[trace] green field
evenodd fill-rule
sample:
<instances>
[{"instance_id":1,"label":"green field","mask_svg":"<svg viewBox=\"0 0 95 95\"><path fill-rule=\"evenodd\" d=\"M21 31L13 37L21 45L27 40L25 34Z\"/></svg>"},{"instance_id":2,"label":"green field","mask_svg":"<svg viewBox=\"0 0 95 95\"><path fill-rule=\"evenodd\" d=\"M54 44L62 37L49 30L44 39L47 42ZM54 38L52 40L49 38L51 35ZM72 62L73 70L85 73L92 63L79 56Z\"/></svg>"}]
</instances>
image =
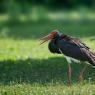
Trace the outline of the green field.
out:
<instances>
[{"instance_id":1,"label":"green field","mask_svg":"<svg viewBox=\"0 0 95 95\"><path fill-rule=\"evenodd\" d=\"M91 46L92 51L95 51L95 21L86 20L82 21L78 21L61 20L57 21L42 21L34 22L30 21L21 23L19 22L14 23L10 22L4 22L0 23L0 95L95 95L95 69L90 66L90 65L85 73L84 80L81 84L78 81L78 77L79 73L83 67L84 65L85 64L81 64L73 63L72 66L73 71L72 78L72 84L71 88L67 86L68 79L67 72L68 67L67 62L63 55L51 54L48 49L48 43L41 45L38 44L40 43L39 39L43 36L47 34L51 31L55 29L59 29L62 33L77 37L87 44L90 48Z\"/></svg>"}]
</instances>

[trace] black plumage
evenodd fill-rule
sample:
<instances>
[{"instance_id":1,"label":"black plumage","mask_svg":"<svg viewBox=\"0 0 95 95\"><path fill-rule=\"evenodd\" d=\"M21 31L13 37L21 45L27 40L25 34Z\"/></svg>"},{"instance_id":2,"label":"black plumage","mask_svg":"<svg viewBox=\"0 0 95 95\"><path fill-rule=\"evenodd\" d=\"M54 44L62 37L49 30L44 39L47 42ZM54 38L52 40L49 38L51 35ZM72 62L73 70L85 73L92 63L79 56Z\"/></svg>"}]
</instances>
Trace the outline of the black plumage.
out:
<instances>
[{"instance_id":1,"label":"black plumage","mask_svg":"<svg viewBox=\"0 0 95 95\"><path fill-rule=\"evenodd\" d=\"M62 34L57 33L56 36L53 37L50 41L48 46L50 51L53 53L56 53L61 54L60 49L64 55L78 60L83 61L87 61L88 62L95 67L95 53L92 52L88 46L87 46L78 39L76 38L74 38L70 36Z\"/></svg>"},{"instance_id":2,"label":"black plumage","mask_svg":"<svg viewBox=\"0 0 95 95\"><path fill-rule=\"evenodd\" d=\"M58 30L55 30L53 31L49 34L46 36L40 39L43 41L41 44L45 42L50 40L49 45L48 43L48 47L50 51L50 52L60 54L65 54L63 55L67 56L66 58L69 64L70 63L72 62L69 60L68 61L68 57L73 58L81 61L82 61L86 62L85 61L90 63L94 68L95 66L95 53L92 52L88 46L87 46L78 39L67 35L61 34L60 34ZM71 79L72 71L71 66L72 65L68 64L68 82L70 87L71 83ZM82 81L83 79L83 74L87 67L87 64L85 64L85 65L81 72L80 73L79 77L79 81Z\"/></svg>"}]
</instances>

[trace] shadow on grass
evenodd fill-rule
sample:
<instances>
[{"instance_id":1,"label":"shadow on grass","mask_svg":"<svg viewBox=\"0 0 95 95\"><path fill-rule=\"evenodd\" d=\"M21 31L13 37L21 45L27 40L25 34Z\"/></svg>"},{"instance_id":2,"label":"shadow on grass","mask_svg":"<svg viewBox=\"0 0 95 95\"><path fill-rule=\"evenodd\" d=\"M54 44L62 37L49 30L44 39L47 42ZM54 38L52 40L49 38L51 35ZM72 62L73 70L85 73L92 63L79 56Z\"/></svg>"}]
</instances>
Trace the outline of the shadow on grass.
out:
<instances>
[{"instance_id":1,"label":"shadow on grass","mask_svg":"<svg viewBox=\"0 0 95 95\"><path fill-rule=\"evenodd\" d=\"M66 84L67 82L68 77L67 74L67 64L66 60L62 57L54 57L56 58L52 58L41 60L34 59L18 60L15 61L11 60L1 61L0 64L0 83L3 84L10 84L10 82L17 83L32 83L30 84L34 83L45 84L54 82L55 83L61 83L59 82ZM82 64L78 64L74 63L75 64L72 64L73 73L72 77L73 83L78 83L78 77L79 73L83 66ZM92 80L92 82L95 82L95 69L94 69L90 66L89 66L85 74L85 80L87 80L88 82L89 76Z\"/></svg>"},{"instance_id":2,"label":"shadow on grass","mask_svg":"<svg viewBox=\"0 0 95 95\"><path fill-rule=\"evenodd\" d=\"M44 35L45 35L51 31L55 29L58 29L65 34L67 34L78 37L86 37L95 36L95 21L44 21L34 22L30 21L30 22L10 23L11 22L4 24L2 24L1 28L0 33L4 38L4 36L7 37L11 37L15 39L30 39L28 38L32 39L36 39L42 37Z\"/></svg>"}]
</instances>

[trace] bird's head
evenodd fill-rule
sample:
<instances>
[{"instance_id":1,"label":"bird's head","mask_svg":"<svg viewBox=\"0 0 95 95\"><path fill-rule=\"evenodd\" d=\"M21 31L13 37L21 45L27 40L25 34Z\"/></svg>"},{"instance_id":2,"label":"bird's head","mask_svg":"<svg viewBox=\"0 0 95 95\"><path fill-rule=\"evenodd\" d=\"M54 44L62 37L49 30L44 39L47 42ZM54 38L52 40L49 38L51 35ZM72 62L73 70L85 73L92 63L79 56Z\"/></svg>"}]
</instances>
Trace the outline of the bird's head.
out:
<instances>
[{"instance_id":1,"label":"bird's head","mask_svg":"<svg viewBox=\"0 0 95 95\"><path fill-rule=\"evenodd\" d=\"M45 36L40 39L41 41L42 39L42 43L40 44L42 44L47 41L54 39L58 34L59 36L59 31L57 30L53 30L52 32Z\"/></svg>"}]
</instances>

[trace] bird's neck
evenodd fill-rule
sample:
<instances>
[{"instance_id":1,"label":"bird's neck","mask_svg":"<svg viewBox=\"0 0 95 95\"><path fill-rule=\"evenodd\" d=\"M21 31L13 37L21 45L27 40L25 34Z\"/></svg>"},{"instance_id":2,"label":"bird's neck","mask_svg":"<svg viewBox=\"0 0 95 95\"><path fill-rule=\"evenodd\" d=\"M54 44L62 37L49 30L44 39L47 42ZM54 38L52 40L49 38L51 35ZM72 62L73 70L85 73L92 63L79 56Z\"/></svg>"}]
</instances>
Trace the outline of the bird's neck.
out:
<instances>
[{"instance_id":1,"label":"bird's neck","mask_svg":"<svg viewBox=\"0 0 95 95\"><path fill-rule=\"evenodd\" d=\"M50 40L56 44L57 42L61 37L60 35L57 35L54 39Z\"/></svg>"}]
</instances>

